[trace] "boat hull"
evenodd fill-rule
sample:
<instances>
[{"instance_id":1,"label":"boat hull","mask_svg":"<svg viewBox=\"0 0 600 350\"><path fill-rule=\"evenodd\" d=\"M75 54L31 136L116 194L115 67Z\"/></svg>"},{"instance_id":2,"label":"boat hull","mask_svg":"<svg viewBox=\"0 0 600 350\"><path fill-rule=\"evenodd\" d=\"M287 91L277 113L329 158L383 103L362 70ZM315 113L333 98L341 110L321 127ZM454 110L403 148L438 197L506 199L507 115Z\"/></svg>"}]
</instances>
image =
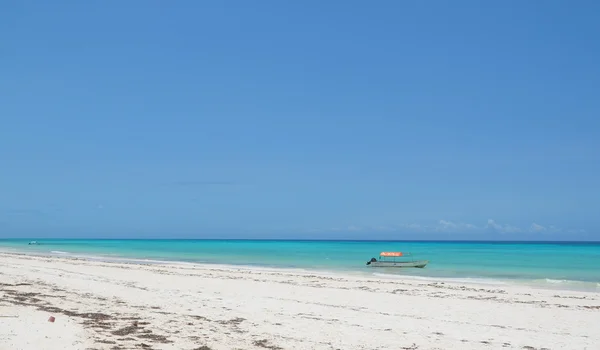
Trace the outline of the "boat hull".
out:
<instances>
[{"instance_id":1,"label":"boat hull","mask_svg":"<svg viewBox=\"0 0 600 350\"><path fill-rule=\"evenodd\" d=\"M372 262L367 266L376 267L384 267L407 268L422 268L426 266L429 262L428 260L421 260L419 261L398 262L388 261L376 261Z\"/></svg>"}]
</instances>

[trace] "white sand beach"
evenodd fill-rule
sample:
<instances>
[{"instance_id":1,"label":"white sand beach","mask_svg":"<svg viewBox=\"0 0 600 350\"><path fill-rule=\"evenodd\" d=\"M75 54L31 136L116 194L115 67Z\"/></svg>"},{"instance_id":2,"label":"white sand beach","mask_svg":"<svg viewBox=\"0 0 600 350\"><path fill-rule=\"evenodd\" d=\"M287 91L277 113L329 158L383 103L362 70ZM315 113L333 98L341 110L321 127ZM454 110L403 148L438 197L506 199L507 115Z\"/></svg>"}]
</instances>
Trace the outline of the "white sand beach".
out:
<instances>
[{"instance_id":1,"label":"white sand beach","mask_svg":"<svg viewBox=\"0 0 600 350\"><path fill-rule=\"evenodd\" d=\"M518 286L491 286L405 279L380 279L372 277L284 270L183 264L127 264L0 253L0 350L31 349L227 349L515 349L600 349L600 294L596 293L534 289ZM55 323L47 322L50 316L56 317Z\"/></svg>"}]
</instances>

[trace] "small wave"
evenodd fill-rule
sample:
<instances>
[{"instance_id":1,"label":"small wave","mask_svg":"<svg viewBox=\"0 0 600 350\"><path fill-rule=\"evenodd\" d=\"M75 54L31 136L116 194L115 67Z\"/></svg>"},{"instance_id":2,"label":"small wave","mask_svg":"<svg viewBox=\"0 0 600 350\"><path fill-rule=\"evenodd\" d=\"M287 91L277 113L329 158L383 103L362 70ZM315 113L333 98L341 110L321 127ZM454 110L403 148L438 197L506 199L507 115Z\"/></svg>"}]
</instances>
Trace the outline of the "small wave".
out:
<instances>
[{"instance_id":1,"label":"small wave","mask_svg":"<svg viewBox=\"0 0 600 350\"><path fill-rule=\"evenodd\" d=\"M66 255L64 254L69 254L68 252L60 251L50 251L50 253L57 254Z\"/></svg>"},{"instance_id":2,"label":"small wave","mask_svg":"<svg viewBox=\"0 0 600 350\"><path fill-rule=\"evenodd\" d=\"M547 278L541 279L534 280L526 284L530 286L537 287L553 289L564 290L587 291L598 291L600 288L600 283L593 281L568 280L564 279L556 279Z\"/></svg>"},{"instance_id":3,"label":"small wave","mask_svg":"<svg viewBox=\"0 0 600 350\"><path fill-rule=\"evenodd\" d=\"M372 274L378 277L386 278L401 279L410 280L425 281L429 282L433 281L437 282L458 283L476 284L489 285L507 285L506 281L504 281L488 278L472 278L468 277L458 278L448 277L426 276L399 275L393 274L377 273Z\"/></svg>"},{"instance_id":4,"label":"small wave","mask_svg":"<svg viewBox=\"0 0 600 350\"><path fill-rule=\"evenodd\" d=\"M394 279L420 281L433 282L441 282L477 285L500 286L523 286L546 289L559 290L590 291L595 292L600 291L600 282L596 282L560 279L554 279L548 278L532 280L522 279L513 279L499 280L491 278L473 278L469 277L457 278L447 277L425 276L398 275L394 274L378 273L374 273L375 276L387 279Z\"/></svg>"},{"instance_id":5,"label":"small wave","mask_svg":"<svg viewBox=\"0 0 600 350\"><path fill-rule=\"evenodd\" d=\"M571 283L576 281L563 280L559 280L546 278L545 281L548 283L554 284Z\"/></svg>"},{"instance_id":6,"label":"small wave","mask_svg":"<svg viewBox=\"0 0 600 350\"><path fill-rule=\"evenodd\" d=\"M591 285L595 284L596 286L600 286L600 283L593 282L589 281L571 280L563 279L554 279L546 278L542 280L536 280L533 282L540 282L555 285Z\"/></svg>"}]
</instances>

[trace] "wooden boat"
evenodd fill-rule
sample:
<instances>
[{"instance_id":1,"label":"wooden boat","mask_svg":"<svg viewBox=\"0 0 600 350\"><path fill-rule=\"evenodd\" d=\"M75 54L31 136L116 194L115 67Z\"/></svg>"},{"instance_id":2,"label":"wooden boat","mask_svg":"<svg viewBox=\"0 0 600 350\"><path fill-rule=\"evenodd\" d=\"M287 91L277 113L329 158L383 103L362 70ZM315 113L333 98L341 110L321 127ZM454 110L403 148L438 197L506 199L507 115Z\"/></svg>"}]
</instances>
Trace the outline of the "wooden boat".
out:
<instances>
[{"instance_id":1,"label":"wooden boat","mask_svg":"<svg viewBox=\"0 0 600 350\"><path fill-rule=\"evenodd\" d=\"M422 268L426 266L429 262L428 260L397 260L397 258L401 258L406 256L410 257L413 256L409 253L395 252L381 252L379 258L380 259L373 258L366 263L367 266L376 267L405 267ZM386 258L392 258L391 260L387 260Z\"/></svg>"}]
</instances>

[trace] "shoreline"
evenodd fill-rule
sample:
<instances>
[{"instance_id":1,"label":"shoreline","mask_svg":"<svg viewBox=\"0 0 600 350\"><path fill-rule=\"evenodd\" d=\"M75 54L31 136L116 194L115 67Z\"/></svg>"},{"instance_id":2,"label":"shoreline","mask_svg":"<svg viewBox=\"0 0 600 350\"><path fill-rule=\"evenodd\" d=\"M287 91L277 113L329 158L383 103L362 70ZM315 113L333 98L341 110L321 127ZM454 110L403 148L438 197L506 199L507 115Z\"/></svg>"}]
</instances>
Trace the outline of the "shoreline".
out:
<instances>
[{"instance_id":1,"label":"shoreline","mask_svg":"<svg viewBox=\"0 0 600 350\"><path fill-rule=\"evenodd\" d=\"M111 256L53 251L47 252L35 252L17 249L9 249L0 246L0 254L9 254L29 256L48 257L77 260L140 265L187 265L191 266L255 270L274 271L287 271L301 273L336 275L348 275L397 280L410 280L431 282L460 283L499 287L504 286L513 286L555 291L572 291L590 293L600 293L600 282L563 279L559 280L547 278L541 279L528 279L524 278L500 279L489 277L454 277L420 276L397 273L386 273L386 270L370 270L361 271L354 269L336 269L280 266L245 264L228 264L208 262L177 260L163 260L147 258L133 258L115 255Z\"/></svg>"},{"instance_id":2,"label":"shoreline","mask_svg":"<svg viewBox=\"0 0 600 350\"><path fill-rule=\"evenodd\" d=\"M135 264L0 253L0 310L17 307L19 316L41 311L45 319L51 315L56 317L57 323L42 322L40 327L58 329L68 323L73 329L62 328L57 334L66 342L78 343L69 347L65 343L45 349L197 349L205 346L212 350L251 349L420 349L578 349L591 348L600 342L595 326L600 322L600 294L571 291L560 292L515 286L484 286L476 284L387 279L377 277L292 271L284 269L265 269L189 264ZM14 326L19 319L0 319L0 344L6 344L25 337L39 326ZM10 327L13 335L3 333Z\"/></svg>"}]
</instances>

